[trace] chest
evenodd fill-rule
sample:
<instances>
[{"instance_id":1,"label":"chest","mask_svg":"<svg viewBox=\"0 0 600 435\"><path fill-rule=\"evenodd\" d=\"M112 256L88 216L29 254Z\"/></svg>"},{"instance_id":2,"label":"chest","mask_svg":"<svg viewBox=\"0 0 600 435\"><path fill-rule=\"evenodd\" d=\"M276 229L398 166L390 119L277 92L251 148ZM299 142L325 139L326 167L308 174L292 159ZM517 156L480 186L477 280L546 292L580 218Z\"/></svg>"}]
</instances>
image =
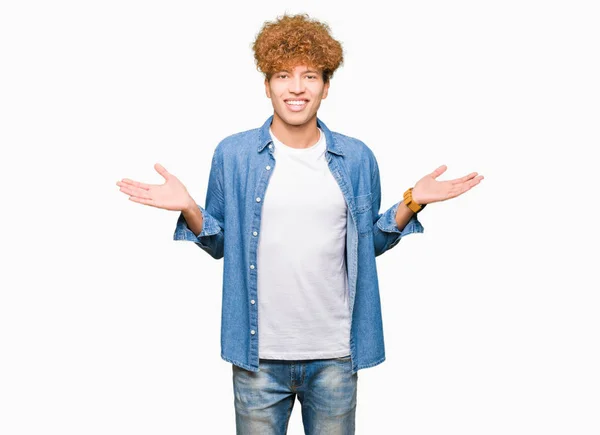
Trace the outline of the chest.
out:
<instances>
[{"instance_id":1,"label":"chest","mask_svg":"<svg viewBox=\"0 0 600 435\"><path fill-rule=\"evenodd\" d=\"M342 192L328 165L324 155L314 159L304 159L286 155L275 155L275 164L266 189L263 207L263 211L280 215L291 214L305 214L309 213L317 219L338 219L346 215L346 203Z\"/></svg>"}]
</instances>

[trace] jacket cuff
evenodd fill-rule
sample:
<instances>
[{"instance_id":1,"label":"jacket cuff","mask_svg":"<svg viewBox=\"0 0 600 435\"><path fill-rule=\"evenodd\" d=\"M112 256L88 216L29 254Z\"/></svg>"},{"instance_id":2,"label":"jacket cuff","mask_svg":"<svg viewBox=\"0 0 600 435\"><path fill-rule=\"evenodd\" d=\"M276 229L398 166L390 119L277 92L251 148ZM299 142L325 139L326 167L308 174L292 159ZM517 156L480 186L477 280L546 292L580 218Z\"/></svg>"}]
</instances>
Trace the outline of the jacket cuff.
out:
<instances>
[{"instance_id":1,"label":"jacket cuff","mask_svg":"<svg viewBox=\"0 0 600 435\"><path fill-rule=\"evenodd\" d=\"M201 238L214 235L220 232L221 229L216 219L211 216L204 208L198 205L203 217L203 224L201 233L197 236L194 233L188 226L183 214L183 212L180 212L176 225L173 237L173 240L183 240L201 243Z\"/></svg>"},{"instance_id":2,"label":"jacket cuff","mask_svg":"<svg viewBox=\"0 0 600 435\"><path fill-rule=\"evenodd\" d=\"M382 231L390 233L398 233L400 238L412 233L423 233L424 229L422 225L419 221L416 214L414 214L403 229L402 231L398 229L395 218L398 207L402 201L400 201L383 213L377 223L378 228Z\"/></svg>"}]
</instances>

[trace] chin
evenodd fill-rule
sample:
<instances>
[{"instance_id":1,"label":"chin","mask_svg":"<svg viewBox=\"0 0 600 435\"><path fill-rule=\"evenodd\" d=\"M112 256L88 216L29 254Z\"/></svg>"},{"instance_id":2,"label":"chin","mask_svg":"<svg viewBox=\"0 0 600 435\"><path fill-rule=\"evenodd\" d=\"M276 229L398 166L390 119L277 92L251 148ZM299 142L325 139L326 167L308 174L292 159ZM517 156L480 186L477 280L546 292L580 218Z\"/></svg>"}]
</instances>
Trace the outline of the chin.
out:
<instances>
[{"instance_id":1,"label":"chin","mask_svg":"<svg viewBox=\"0 0 600 435\"><path fill-rule=\"evenodd\" d=\"M281 116L281 114L276 112L278 117L284 122L289 125L298 126L305 124L311 120L315 115L316 114L312 114L308 116L304 114L301 116L296 117L292 116L288 116L286 113L286 116Z\"/></svg>"},{"instance_id":2,"label":"chin","mask_svg":"<svg viewBox=\"0 0 600 435\"><path fill-rule=\"evenodd\" d=\"M305 124L308 120L307 119L304 119L300 120L283 120L287 123L291 125L298 126Z\"/></svg>"}]
</instances>

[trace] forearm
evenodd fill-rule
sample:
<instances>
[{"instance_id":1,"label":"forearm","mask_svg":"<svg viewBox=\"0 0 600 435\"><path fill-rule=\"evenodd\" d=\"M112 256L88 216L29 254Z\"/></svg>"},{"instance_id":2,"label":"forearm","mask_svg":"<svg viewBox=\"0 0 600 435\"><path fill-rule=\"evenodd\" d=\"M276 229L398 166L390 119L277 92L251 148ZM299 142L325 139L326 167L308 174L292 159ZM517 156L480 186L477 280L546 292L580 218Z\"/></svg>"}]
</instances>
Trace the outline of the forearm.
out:
<instances>
[{"instance_id":1,"label":"forearm","mask_svg":"<svg viewBox=\"0 0 600 435\"><path fill-rule=\"evenodd\" d=\"M201 233L203 226L203 218L202 213L195 202L193 200L191 204L188 208L182 210L182 212L185 220L190 230L197 236Z\"/></svg>"},{"instance_id":2,"label":"forearm","mask_svg":"<svg viewBox=\"0 0 600 435\"><path fill-rule=\"evenodd\" d=\"M399 205L395 217L396 225L401 232L415 213L407 207L403 201Z\"/></svg>"}]
</instances>

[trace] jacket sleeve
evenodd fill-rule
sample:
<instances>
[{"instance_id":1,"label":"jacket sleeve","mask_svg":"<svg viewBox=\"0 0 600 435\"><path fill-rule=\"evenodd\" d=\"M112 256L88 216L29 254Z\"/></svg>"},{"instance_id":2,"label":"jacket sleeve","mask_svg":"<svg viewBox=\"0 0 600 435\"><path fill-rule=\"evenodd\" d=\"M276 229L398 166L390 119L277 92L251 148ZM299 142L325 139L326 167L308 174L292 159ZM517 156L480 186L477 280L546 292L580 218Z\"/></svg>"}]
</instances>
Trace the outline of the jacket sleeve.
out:
<instances>
[{"instance_id":1,"label":"jacket sleeve","mask_svg":"<svg viewBox=\"0 0 600 435\"><path fill-rule=\"evenodd\" d=\"M213 155L208 184L205 204L205 208L198 205L203 217L203 224L201 233L197 236L191 231L186 222L182 211L179 215L173 237L173 240L182 240L194 242L199 247L214 258L219 259L224 256L224 192L222 158L218 146Z\"/></svg>"},{"instance_id":2,"label":"jacket sleeve","mask_svg":"<svg viewBox=\"0 0 600 435\"><path fill-rule=\"evenodd\" d=\"M398 229L395 219L397 209L402 201L395 204L383 213L379 213L381 198L380 176L377 161L372 153L373 158L371 187L372 197L373 236L375 256L378 256L397 245L404 236L414 233L421 233L425 230L418 219L416 214L413 215L402 231Z\"/></svg>"}]
</instances>

